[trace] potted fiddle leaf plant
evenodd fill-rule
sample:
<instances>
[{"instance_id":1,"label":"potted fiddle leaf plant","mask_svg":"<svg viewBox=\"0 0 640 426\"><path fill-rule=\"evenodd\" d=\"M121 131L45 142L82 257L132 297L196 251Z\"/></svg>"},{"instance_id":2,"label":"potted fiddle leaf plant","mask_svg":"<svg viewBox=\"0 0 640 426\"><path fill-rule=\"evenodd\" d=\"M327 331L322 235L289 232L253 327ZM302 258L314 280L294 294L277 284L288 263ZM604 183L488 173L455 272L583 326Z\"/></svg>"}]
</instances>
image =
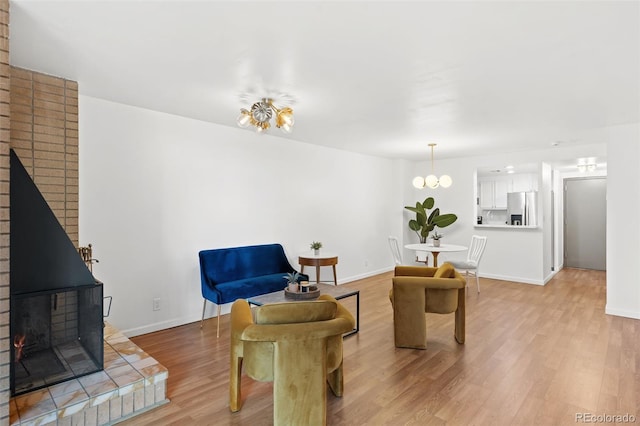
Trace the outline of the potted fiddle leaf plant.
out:
<instances>
[{"instance_id":1,"label":"potted fiddle leaf plant","mask_svg":"<svg viewBox=\"0 0 640 426\"><path fill-rule=\"evenodd\" d=\"M440 208L434 208L435 202L434 197L428 197L422 202L416 202L415 207L411 206L405 206L406 209L415 213L416 214L415 219L411 219L408 224L409 228L417 234L420 240L420 243L425 243L429 235L436 227L443 228L453 224L457 219L457 215L451 213L445 214L440 214Z\"/></svg>"}]
</instances>

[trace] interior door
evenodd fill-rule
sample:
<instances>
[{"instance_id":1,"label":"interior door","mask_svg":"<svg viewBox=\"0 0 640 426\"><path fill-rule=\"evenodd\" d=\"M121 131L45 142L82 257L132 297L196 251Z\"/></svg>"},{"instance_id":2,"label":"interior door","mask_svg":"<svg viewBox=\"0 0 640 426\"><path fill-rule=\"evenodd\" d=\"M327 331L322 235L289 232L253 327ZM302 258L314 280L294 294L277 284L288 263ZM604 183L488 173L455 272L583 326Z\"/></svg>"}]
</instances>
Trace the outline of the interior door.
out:
<instances>
[{"instance_id":1,"label":"interior door","mask_svg":"<svg viewBox=\"0 0 640 426\"><path fill-rule=\"evenodd\" d=\"M564 266L586 269L606 270L606 178L602 177L588 178L564 179Z\"/></svg>"}]
</instances>

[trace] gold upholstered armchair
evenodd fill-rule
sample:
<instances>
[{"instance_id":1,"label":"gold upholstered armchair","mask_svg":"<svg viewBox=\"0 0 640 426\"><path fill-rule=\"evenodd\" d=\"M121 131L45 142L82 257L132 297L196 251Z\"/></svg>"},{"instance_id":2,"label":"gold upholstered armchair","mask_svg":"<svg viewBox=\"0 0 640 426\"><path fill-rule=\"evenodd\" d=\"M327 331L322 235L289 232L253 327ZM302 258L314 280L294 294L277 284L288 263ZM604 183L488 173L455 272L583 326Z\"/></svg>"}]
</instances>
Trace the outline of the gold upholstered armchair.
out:
<instances>
[{"instance_id":1,"label":"gold upholstered armchair","mask_svg":"<svg viewBox=\"0 0 640 426\"><path fill-rule=\"evenodd\" d=\"M253 314L246 300L240 299L232 304L231 315L230 382L230 408L234 413L242 408L241 377L243 367L248 376L259 381L273 381L274 425L326 425L327 381L335 396L343 396L343 369L342 334L354 329L355 321L349 311L329 295L321 295L317 301L291 302L265 305L254 309Z\"/></svg>"},{"instance_id":2,"label":"gold upholstered armchair","mask_svg":"<svg viewBox=\"0 0 640 426\"><path fill-rule=\"evenodd\" d=\"M391 289L389 295L393 308L395 347L406 348L427 349L425 313L437 313L442 314L455 313L455 338L458 343L463 344L465 340L465 290L466 282L463 276L449 263L444 263L440 268L411 266L396 266Z\"/></svg>"}]
</instances>

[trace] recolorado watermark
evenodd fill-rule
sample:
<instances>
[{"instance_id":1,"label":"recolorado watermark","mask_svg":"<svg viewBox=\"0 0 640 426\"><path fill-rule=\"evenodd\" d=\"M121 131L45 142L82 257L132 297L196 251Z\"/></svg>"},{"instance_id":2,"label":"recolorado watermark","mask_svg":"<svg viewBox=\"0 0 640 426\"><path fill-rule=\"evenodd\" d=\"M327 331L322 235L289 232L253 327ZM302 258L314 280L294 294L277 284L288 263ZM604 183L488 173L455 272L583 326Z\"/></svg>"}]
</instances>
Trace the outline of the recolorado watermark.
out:
<instances>
[{"instance_id":1,"label":"recolorado watermark","mask_svg":"<svg viewBox=\"0 0 640 426\"><path fill-rule=\"evenodd\" d=\"M604 414L582 413L576 413L575 418L576 423L636 423L636 416L628 413L624 414Z\"/></svg>"}]
</instances>

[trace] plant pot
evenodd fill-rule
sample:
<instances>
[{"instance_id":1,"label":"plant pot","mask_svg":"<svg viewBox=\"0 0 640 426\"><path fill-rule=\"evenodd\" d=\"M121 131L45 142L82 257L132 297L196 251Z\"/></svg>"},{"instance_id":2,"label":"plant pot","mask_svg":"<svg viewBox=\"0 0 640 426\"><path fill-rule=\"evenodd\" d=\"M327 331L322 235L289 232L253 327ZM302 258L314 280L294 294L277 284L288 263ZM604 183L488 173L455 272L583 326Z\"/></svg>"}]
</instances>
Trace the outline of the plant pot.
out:
<instances>
[{"instance_id":1,"label":"plant pot","mask_svg":"<svg viewBox=\"0 0 640 426\"><path fill-rule=\"evenodd\" d=\"M320 252L320 250L318 249L314 249L314 255L318 256Z\"/></svg>"},{"instance_id":2,"label":"plant pot","mask_svg":"<svg viewBox=\"0 0 640 426\"><path fill-rule=\"evenodd\" d=\"M440 247L440 241L439 239L437 240L433 240L433 246L436 247Z\"/></svg>"},{"instance_id":3,"label":"plant pot","mask_svg":"<svg viewBox=\"0 0 640 426\"><path fill-rule=\"evenodd\" d=\"M289 284L288 287L288 291L294 293L299 291L299 284L295 283L297 284Z\"/></svg>"}]
</instances>

